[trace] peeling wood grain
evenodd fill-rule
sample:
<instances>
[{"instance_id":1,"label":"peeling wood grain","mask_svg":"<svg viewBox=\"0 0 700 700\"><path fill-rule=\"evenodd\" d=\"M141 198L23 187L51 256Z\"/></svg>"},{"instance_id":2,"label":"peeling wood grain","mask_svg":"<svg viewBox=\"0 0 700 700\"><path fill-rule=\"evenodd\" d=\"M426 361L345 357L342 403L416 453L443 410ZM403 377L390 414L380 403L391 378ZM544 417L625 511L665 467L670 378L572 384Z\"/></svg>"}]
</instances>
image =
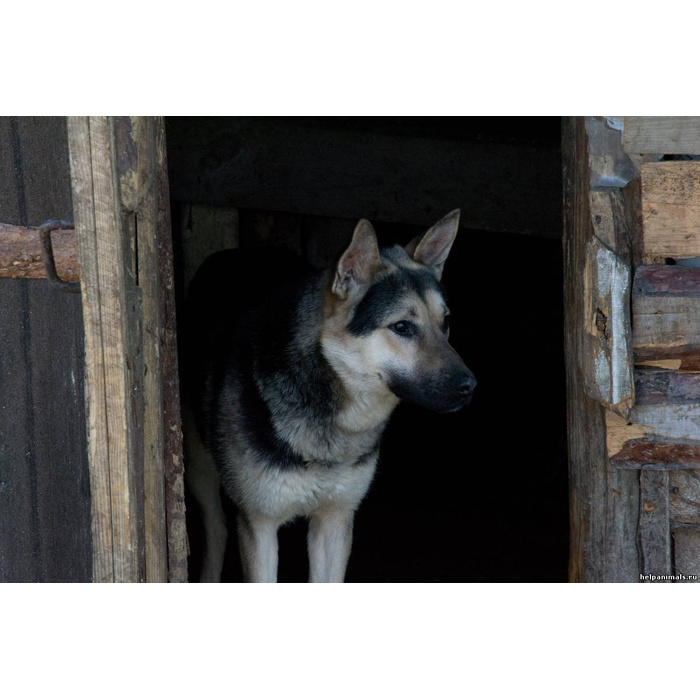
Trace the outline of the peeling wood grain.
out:
<instances>
[{"instance_id":1,"label":"peeling wood grain","mask_svg":"<svg viewBox=\"0 0 700 700\"><path fill-rule=\"evenodd\" d=\"M642 166L642 204L645 256L648 261L654 261L660 258L691 258L700 256L700 162L690 161L667 161L655 163L647 163Z\"/></svg>"},{"instance_id":2,"label":"peeling wood grain","mask_svg":"<svg viewBox=\"0 0 700 700\"><path fill-rule=\"evenodd\" d=\"M669 513L669 475L667 471L641 471L640 476L640 503L639 528L640 544L644 574L667 575L672 574L671 549L671 539Z\"/></svg>"},{"instance_id":3,"label":"peeling wood grain","mask_svg":"<svg viewBox=\"0 0 700 700\"><path fill-rule=\"evenodd\" d=\"M646 367L668 369L676 371L680 370L683 361L680 359L669 359L651 360L635 362L635 367Z\"/></svg>"},{"instance_id":4,"label":"peeling wood grain","mask_svg":"<svg viewBox=\"0 0 700 700\"><path fill-rule=\"evenodd\" d=\"M700 458L700 374L681 374L668 369L636 367L635 372L636 402L631 412L629 423L610 414L606 415L608 453L612 466L620 468L647 469L670 469L697 468Z\"/></svg>"},{"instance_id":5,"label":"peeling wood grain","mask_svg":"<svg viewBox=\"0 0 700 700\"><path fill-rule=\"evenodd\" d=\"M639 176L638 170L630 156L623 150L620 129L621 124L613 117L589 116L585 118L588 137L589 167L590 171L590 188L602 187L615 188L621 188Z\"/></svg>"},{"instance_id":6,"label":"peeling wood grain","mask_svg":"<svg viewBox=\"0 0 700 700\"><path fill-rule=\"evenodd\" d=\"M700 154L700 117L686 116L632 116L624 117L623 138L623 146L626 153L694 155Z\"/></svg>"},{"instance_id":7,"label":"peeling wood grain","mask_svg":"<svg viewBox=\"0 0 700 700\"><path fill-rule=\"evenodd\" d=\"M583 338L583 351L580 357L586 393L607 407L626 418L634 402L634 387L632 375L631 325L630 308L631 267L621 257L593 237L587 244L584 274L585 331Z\"/></svg>"},{"instance_id":8,"label":"peeling wood grain","mask_svg":"<svg viewBox=\"0 0 700 700\"><path fill-rule=\"evenodd\" d=\"M689 469L670 472L669 483L670 493L669 500L673 528L685 525L700 525L700 471Z\"/></svg>"},{"instance_id":9,"label":"peeling wood grain","mask_svg":"<svg viewBox=\"0 0 700 700\"><path fill-rule=\"evenodd\" d=\"M611 456L611 465L619 469L638 469L644 471L653 470L651 471L684 469L700 469L700 443L662 441L658 439L641 439L635 438L624 442L622 449Z\"/></svg>"},{"instance_id":10,"label":"peeling wood grain","mask_svg":"<svg viewBox=\"0 0 700 700\"><path fill-rule=\"evenodd\" d=\"M700 403L663 403L665 404L635 406L631 413L631 420L636 423L651 426L654 435L672 440L700 440Z\"/></svg>"},{"instance_id":11,"label":"peeling wood grain","mask_svg":"<svg viewBox=\"0 0 700 700\"><path fill-rule=\"evenodd\" d=\"M41 255L41 244L38 228L12 225L0 223L0 278L47 279ZM76 282L80 279L74 231L61 229L51 232L51 237L54 257L58 274L62 280Z\"/></svg>"},{"instance_id":12,"label":"peeling wood grain","mask_svg":"<svg viewBox=\"0 0 700 700\"><path fill-rule=\"evenodd\" d=\"M621 452L625 444L638 439L645 438L652 431L651 427L632 423L609 410L605 411L606 431L606 438L607 454L611 458Z\"/></svg>"}]
</instances>

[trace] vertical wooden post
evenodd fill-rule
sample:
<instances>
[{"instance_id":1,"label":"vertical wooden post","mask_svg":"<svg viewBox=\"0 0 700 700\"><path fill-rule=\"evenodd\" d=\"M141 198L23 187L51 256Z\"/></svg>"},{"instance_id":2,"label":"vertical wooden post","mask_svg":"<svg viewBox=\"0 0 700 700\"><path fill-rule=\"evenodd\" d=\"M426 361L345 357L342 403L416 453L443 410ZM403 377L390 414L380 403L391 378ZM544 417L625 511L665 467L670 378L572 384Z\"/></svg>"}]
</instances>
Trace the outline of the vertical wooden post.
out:
<instances>
[{"instance_id":1,"label":"vertical wooden post","mask_svg":"<svg viewBox=\"0 0 700 700\"><path fill-rule=\"evenodd\" d=\"M636 533L639 520L639 475L611 468L607 455L605 409L601 404L606 392L598 392L597 401L588 394L585 388L598 380L588 375L599 363L590 364L591 342L587 335L596 330L597 322L606 334L609 319L596 317L590 306L590 292L584 283L587 253L593 244L610 253L609 241L597 237L593 226L604 222L600 216L591 216L591 178L589 141L584 118L564 118L562 147L564 171L564 292L567 397L567 425L569 453L570 513L570 552L569 579L573 582L616 581L636 581L640 570ZM615 408L625 411L631 401L615 396ZM602 354L595 358L603 362L606 356Z\"/></svg>"},{"instance_id":2,"label":"vertical wooden post","mask_svg":"<svg viewBox=\"0 0 700 700\"><path fill-rule=\"evenodd\" d=\"M167 206L167 179L163 188L162 121L151 118L74 117L68 123L76 231L86 333L86 367L95 581L151 581L186 580L186 571L169 572L168 553L185 551L184 530L169 529L166 501L166 463L182 471L181 443L170 436L166 452L166 433L179 435L179 425L176 353L173 338L174 318L164 319L164 312L174 316L174 306L163 303L163 296L173 296L171 260L165 253L169 244L169 218L164 218L160 210ZM172 386L172 377L164 377L164 370L175 375L175 391L168 390L167 426L165 422L164 385Z\"/></svg>"}]
</instances>

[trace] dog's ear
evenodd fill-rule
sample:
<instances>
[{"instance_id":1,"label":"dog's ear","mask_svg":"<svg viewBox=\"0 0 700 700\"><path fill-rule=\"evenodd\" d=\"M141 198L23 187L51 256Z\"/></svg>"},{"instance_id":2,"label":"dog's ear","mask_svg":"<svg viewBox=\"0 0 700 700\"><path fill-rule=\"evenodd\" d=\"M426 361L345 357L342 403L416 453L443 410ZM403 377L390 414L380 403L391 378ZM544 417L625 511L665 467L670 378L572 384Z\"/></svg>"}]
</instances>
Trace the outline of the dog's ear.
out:
<instances>
[{"instance_id":1,"label":"dog's ear","mask_svg":"<svg viewBox=\"0 0 700 700\"><path fill-rule=\"evenodd\" d=\"M352 289L368 282L381 264L378 243L374 229L368 220L363 219L358 222L355 228L352 239L348 247L342 255L338 263L332 288L333 293L342 299L346 299Z\"/></svg>"},{"instance_id":2,"label":"dog's ear","mask_svg":"<svg viewBox=\"0 0 700 700\"><path fill-rule=\"evenodd\" d=\"M456 209L448 214L434 225L421 237L414 238L405 248L406 252L417 262L427 266L439 281L442 275L444 265L457 234L459 224L460 210Z\"/></svg>"}]
</instances>

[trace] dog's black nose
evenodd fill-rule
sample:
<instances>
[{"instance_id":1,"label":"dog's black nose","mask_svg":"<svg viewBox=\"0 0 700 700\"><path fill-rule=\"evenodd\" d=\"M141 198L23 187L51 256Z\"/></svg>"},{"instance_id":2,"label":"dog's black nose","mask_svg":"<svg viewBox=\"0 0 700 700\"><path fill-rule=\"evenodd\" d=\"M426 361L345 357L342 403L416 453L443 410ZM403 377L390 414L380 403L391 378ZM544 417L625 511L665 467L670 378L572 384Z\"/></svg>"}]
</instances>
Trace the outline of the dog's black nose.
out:
<instances>
[{"instance_id":1,"label":"dog's black nose","mask_svg":"<svg viewBox=\"0 0 700 700\"><path fill-rule=\"evenodd\" d=\"M476 379L471 373L467 375L463 376L458 385L457 389L460 394L465 395L471 394L474 390L477 384Z\"/></svg>"}]
</instances>

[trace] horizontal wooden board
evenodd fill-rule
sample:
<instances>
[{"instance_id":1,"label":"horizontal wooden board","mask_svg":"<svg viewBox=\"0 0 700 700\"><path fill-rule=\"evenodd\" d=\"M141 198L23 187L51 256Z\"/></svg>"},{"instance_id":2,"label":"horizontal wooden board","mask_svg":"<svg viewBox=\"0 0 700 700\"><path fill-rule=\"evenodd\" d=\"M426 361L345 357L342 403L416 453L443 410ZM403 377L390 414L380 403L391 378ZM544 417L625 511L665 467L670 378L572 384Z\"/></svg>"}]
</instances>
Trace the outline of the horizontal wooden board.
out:
<instances>
[{"instance_id":1,"label":"horizontal wooden board","mask_svg":"<svg viewBox=\"0 0 700 700\"><path fill-rule=\"evenodd\" d=\"M520 233L556 238L561 237L561 157L557 148L519 143L490 143L472 140L443 139L314 126L283 118L238 117L224 118L186 118L166 119L171 190L173 201L222 205L240 208L400 223L427 226L457 207L462 209L461 225L465 228Z\"/></svg>"},{"instance_id":2,"label":"horizontal wooden board","mask_svg":"<svg viewBox=\"0 0 700 700\"><path fill-rule=\"evenodd\" d=\"M700 352L700 269L675 265L653 265L637 268L632 290L633 328L633 347L636 361L680 358Z\"/></svg>"},{"instance_id":3,"label":"horizontal wooden board","mask_svg":"<svg viewBox=\"0 0 700 700\"><path fill-rule=\"evenodd\" d=\"M621 468L644 469L700 469L700 374L684 374L671 370L647 367L635 367L635 403L628 422L608 412L606 417L608 452L612 465Z\"/></svg>"},{"instance_id":4,"label":"horizontal wooden board","mask_svg":"<svg viewBox=\"0 0 700 700\"><path fill-rule=\"evenodd\" d=\"M624 117L623 146L627 153L636 154L678 154L695 155L700 154L700 117L688 116L651 116L645 117Z\"/></svg>"},{"instance_id":5,"label":"horizontal wooden board","mask_svg":"<svg viewBox=\"0 0 700 700\"><path fill-rule=\"evenodd\" d=\"M644 255L647 261L654 262L664 258L692 258L700 256L700 162L692 161L668 161L642 164L641 170L642 196L643 239Z\"/></svg>"}]
</instances>

